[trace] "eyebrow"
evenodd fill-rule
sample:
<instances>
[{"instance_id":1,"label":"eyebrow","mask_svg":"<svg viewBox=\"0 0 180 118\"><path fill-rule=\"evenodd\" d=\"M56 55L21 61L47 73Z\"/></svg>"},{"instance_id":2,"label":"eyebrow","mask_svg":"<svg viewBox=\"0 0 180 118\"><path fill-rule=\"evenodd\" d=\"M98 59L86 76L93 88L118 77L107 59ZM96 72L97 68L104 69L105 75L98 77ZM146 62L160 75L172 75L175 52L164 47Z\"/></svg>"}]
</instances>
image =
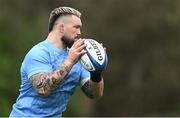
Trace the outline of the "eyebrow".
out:
<instances>
[{"instance_id":1,"label":"eyebrow","mask_svg":"<svg viewBox=\"0 0 180 118\"><path fill-rule=\"evenodd\" d=\"M75 25L74 27L82 28L82 25Z\"/></svg>"}]
</instances>

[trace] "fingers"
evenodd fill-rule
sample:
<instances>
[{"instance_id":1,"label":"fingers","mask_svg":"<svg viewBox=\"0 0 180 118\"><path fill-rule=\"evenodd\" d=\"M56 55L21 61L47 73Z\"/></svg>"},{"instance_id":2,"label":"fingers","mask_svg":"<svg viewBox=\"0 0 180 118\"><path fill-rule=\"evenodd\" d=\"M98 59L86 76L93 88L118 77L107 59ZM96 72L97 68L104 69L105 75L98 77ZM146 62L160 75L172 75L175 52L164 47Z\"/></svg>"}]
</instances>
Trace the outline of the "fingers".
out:
<instances>
[{"instance_id":1,"label":"fingers","mask_svg":"<svg viewBox=\"0 0 180 118\"><path fill-rule=\"evenodd\" d=\"M86 54L87 51L86 50L82 50L80 53L81 56L85 54Z\"/></svg>"},{"instance_id":2,"label":"fingers","mask_svg":"<svg viewBox=\"0 0 180 118\"><path fill-rule=\"evenodd\" d=\"M85 44L80 45L77 49L79 51L83 50L87 45Z\"/></svg>"},{"instance_id":3,"label":"fingers","mask_svg":"<svg viewBox=\"0 0 180 118\"><path fill-rule=\"evenodd\" d=\"M85 42L84 44L85 39L80 39L76 41L73 45L73 49L77 51L77 52L81 52L86 46Z\"/></svg>"},{"instance_id":4,"label":"fingers","mask_svg":"<svg viewBox=\"0 0 180 118\"><path fill-rule=\"evenodd\" d=\"M79 51L79 55L82 55L80 56L84 55L87 51L83 49L86 47L86 44L83 44L77 48L78 53Z\"/></svg>"},{"instance_id":5,"label":"fingers","mask_svg":"<svg viewBox=\"0 0 180 118\"><path fill-rule=\"evenodd\" d=\"M85 39L79 39L73 44L75 46L73 47L77 47L76 48L84 44Z\"/></svg>"},{"instance_id":6,"label":"fingers","mask_svg":"<svg viewBox=\"0 0 180 118\"><path fill-rule=\"evenodd\" d=\"M105 53L106 51L106 47L103 46L103 43L100 43L104 49Z\"/></svg>"},{"instance_id":7,"label":"fingers","mask_svg":"<svg viewBox=\"0 0 180 118\"><path fill-rule=\"evenodd\" d=\"M74 43L70 49L68 56L68 58L71 62L75 64L76 62L77 64L78 59L84 54L87 52L83 49L86 47L86 44L84 43L85 39L79 39L75 42Z\"/></svg>"},{"instance_id":8,"label":"fingers","mask_svg":"<svg viewBox=\"0 0 180 118\"><path fill-rule=\"evenodd\" d=\"M84 44L85 39L78 39L73 45L71 48L71 52L75 53L80 56L86 53L86 52L87 51L83 50L86 46L85 42Z\"/></svg>"},{"instance_id":9,"label":"fingers","mask_svg":"<svg viewBox=\"0 0 180 118\"><path fill-rule=\"evenodd\" d=\"M104 51L106 52L106 47L104 47Z\"/></svg>"},{"instance_id":10,"label":"fingers","mask_svg":"<svg viewBox=\"0 0 180 118\"><path fill-rule=\"evenodd\" d=\"M77 48L77 52L78 51L80 56L84 55L84 54L88 52L85 50L84 49L87 45L84 43L85 39L81 39L83 40L80 40L78 44L76 45L80 47Z\"/></svg>"}]
</instances>

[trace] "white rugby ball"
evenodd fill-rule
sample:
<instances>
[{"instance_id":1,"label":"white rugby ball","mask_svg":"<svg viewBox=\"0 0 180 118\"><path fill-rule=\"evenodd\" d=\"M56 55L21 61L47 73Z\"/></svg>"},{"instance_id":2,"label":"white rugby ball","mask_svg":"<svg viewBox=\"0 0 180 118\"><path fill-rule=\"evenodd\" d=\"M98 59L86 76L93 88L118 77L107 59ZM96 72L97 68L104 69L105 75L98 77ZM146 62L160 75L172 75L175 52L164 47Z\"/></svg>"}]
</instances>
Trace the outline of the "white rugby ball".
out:
<instances>
[{"instance_id":1,"label":"white rugby ball","mask_svg":"<svg viewBox=\"0 0 180 118\"><path fill-rule=\"evenodd\" d=\"M93 39L86 39L84 42L87 46L83 49L86 50L86 55L85 53L82 57L81 55L80 62L85 69L89 71L94 71L92 72L96 71L99 72L97 71L101 71L105 70L107 65L108 61L107 55L102 45L95 40Z\"/></svg>"}]
</instances>

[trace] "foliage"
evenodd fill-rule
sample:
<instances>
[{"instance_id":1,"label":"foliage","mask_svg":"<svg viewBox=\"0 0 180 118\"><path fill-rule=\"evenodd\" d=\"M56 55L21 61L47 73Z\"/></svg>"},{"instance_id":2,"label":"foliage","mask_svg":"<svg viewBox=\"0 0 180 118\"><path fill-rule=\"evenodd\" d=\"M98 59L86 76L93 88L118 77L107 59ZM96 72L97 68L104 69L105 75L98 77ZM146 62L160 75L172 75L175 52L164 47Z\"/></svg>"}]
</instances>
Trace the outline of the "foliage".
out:
<instances>
[{"instance_id":1,"label":"foliage","mask_svg":"<svg viewBox=\"0 0 180 118\"><path fill-rule=\"evenodd\" d=\"M179 51L180 45L180 7L179 0L108 0L104 1L92 0L56 0L52 1L48 0L18 0L14 1L10 0L0 0L0 37L1 41L0 46L0 74L0 91L1 95L0 102L1 107L0 112L0 116L8 116L15 101L19 93L20 78L19 71L22 61L25 55L32 46L38 42L46 38L47 30L48 16L51 10L58 6L70 6L78 9L83 14L82 19L83 25L82 32L84 37L93 38L103 43L107 50L109 61L107 71L103 72L105 83L104 97L100 100L96 102L88 99L77 88L77 92L73 96L66 112L65 111L65 116L180 116L180 102L179 87L180 55Z\"/></svg>"}]
</instances>

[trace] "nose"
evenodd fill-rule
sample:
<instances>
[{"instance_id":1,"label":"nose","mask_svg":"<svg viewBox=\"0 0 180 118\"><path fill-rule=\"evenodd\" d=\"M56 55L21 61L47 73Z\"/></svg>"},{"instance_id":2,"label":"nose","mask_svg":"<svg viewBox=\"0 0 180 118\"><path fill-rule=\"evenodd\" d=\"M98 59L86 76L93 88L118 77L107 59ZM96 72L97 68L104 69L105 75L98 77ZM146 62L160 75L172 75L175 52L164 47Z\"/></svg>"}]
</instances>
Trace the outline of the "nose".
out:
<instances>
[{"instance_id":1,"label":"nose","mask_svg":"<svg viewBox=\"0 0 180 118\"><path fill-rule=\"evenodd\" d=\"M77 35L81 35L81 31L80 28L77 32Z\"/></svg>"},{"instance_id":2,"label":"nose","mask_svg":"<svg viewBox=\"0 0 180 118\"><path fill-rule=\"evenodd\" d=\"M77 38L80 38L81 34L81 31L79 29L77 32Z\"/></svg>"}]
</instances>

